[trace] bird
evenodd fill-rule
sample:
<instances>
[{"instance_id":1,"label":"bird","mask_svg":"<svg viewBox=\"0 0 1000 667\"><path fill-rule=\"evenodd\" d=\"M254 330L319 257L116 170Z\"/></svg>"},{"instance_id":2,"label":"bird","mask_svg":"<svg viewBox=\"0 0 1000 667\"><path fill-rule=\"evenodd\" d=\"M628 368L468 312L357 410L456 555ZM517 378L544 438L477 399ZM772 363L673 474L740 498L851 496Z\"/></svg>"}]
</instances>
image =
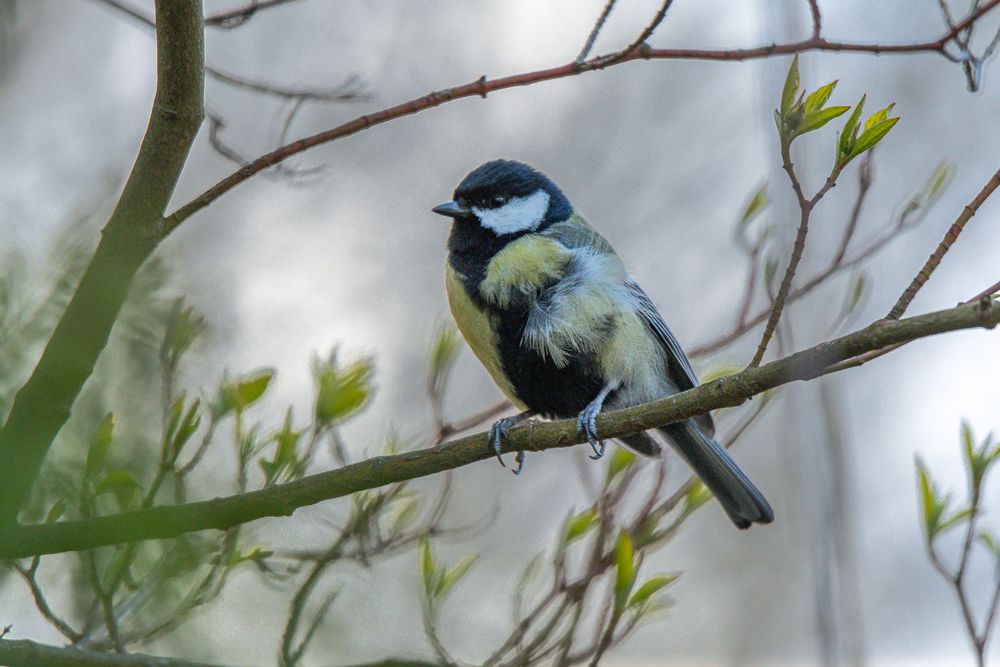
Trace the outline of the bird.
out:
<instances>
[{"instance_id":1,"label":"bird","mask_svg":"<svg viewBox=\"0 0 1000 667\"><path fill-rule=\"evenodd\" d=\"M432 212L453 219L447 243L446 288L450 310L463 337L502 392L521 412L494 422L487 439L500 462L502 442L516 425L534 416L557 419L577 417L577 428L593 448L592 458L600 458L605 448L595 420L602 410L630 407L696 387L699 382L685 353L648 296L632 277L611 245L574 208L560 188L543 173L520 161L501 159L486 162L469 173L454 190L452 199L433 208ZM740 528L773 522L774 512L764 496L714 437L714 423L709 413L654 429L685 461L719 501L733 523ZM617 439L625 446L645 456L658 457L662 450L649 430ZM519 451L515 475L523 467L524 453Z\"/></svg>"}]
</instances>

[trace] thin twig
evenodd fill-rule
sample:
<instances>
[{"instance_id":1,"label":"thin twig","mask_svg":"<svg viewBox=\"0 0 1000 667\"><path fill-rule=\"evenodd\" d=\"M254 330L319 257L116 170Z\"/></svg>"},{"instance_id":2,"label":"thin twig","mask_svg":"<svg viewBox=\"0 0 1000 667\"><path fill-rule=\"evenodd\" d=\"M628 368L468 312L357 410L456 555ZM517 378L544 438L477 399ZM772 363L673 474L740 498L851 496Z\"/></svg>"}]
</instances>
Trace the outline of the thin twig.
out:
<instances>
[{"instance_id":1,"label":"thin twig","mask_svg":"<svg viewBox=\"0 0 1000 667\"><path fill-rule=\"evenodd\" d=\"M820 38L822 25L822 18L820 9L818 4L818 0L807 0L810 11L812 23L812 38L816 39Z\"/></svg>"},{"instance_id":2,"label":"thin twig","mask_svg":"<svg viewBox=\"0 0 1000 667\"><path fill-rule=\"evenodd\" d=\"M616 3L616 0L607 0L607 1L601 13L595 22L580 52L575 60L578 63L585 61L591 50L600 32L611 13Z\"/></svg>"},{"instance_id":3,"label":"thin twig","mask_svg":"<svg viewBox=\"0 0 1000 667\"><path fill-rule=\"evenodd\" d=\"M297 0L253 0L247 5L205 17L205 25L223 29L230 29L242 26L251 18L259 12L292 2Z\"/></svg>"},{"instance_id":4,"label":"thin twig","mask_svg":"<svg viewBox=\"0 0 1000 667\"><path fill-rule=\"evenodd\" d=\"M19 573L29 587L37 609L47 621L69 640L75 643L82 635L51 609L43 591L36 578L37 571L40 561L40 557L35 557L30 567L26 568L16 563L12 563L12 567Z\"/></svg>"},{"instance_id":5,"label":"thin twig","mask_svg":"<svg viewBox=\"0 0 1000 667\"><path fill-rule=\"evenodd\" d=\"M923 286L962 232L968 222L976 213L979 208L992 194L1000 184L1000 171L998 169L973 200L969 202L946 232L943 238L894 305L885 318L892 320L897 319L902 316L918 292Z\"/></svg>"},{"instance_id":6,"label":"thin twig","mask_svg":"<svg viewBox=\"0 0 1000 667\"><path fill-rule=\"evenodd\" d=\"M229 175L172 213L165 222L162 237L166 237L190 216L208 206L225 193L262 171L308 149L343 138L391 121L467 97L485 97L488 93L577 75L637 60L682 59L725 61L742 61L816 50L821 51L881 54L908 54L924 52L943 53L946 45L959 31L999 5L1000 0L989 0L939 38L933 41L904 44L871 44L831 41L821 37L795 42L738 49L664 49L642 48L623 56L618 52L609 56L597 56L582 63L572 62L561 66L489 80L484 76L466 84L439 90L394 106L361 116L331 129L300 139L261 156L243 168Z\"/></svg>"},{"instance_id":7,"label":"thin twig","mask_svg":"<svg viewBox=\"0 0 1000 667\"><path fill-rule=\"evenodd\" d=\"M791 141L782 138L781 145L782 166L788 175L800 209L800 220L790 258L773 304L759 344L749 366L756 367L760 365L772 336L776 329L787 300L798 265L804 253L810 218L813 209L826 193L835 185L841 169L839 165L834 167L823 186L810 198L806 198L795 172L790 153Z\"/></svg>"}]
</instances>

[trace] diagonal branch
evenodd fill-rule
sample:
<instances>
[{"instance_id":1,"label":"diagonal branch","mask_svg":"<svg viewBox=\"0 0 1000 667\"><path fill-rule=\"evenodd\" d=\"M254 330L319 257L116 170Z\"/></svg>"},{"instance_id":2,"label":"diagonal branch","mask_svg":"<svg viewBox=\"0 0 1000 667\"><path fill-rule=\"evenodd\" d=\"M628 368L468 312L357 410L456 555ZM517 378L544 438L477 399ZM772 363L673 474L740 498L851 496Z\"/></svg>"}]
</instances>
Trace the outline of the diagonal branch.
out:
<instances>
[{"instance_id":1,"label":"diagonal branch","mask_svg":"<svg viewBox=\"0 0 1000 667\"><path fill-rule=\"evenodd\" d=\"M164 238L189 217L208 206L220 197L256 174L308 149L353 135L379 125L467 97L486 97L488 93L573 76L638 60L688 60L743 61L810 51L846 52L881 54L945 53L945 47L959 32L999 5L1000 0L988 0L938 39L926 42L890 45L830 41L821 37L813 37L802 41L740 49L656 49L640 46L624 54L620 52L592 58L581 63L574 61L561 66L489 80L484 76L466 84L438 90L391 107L361 116L336 127L295 141L265 154L226 177L171 214L163 231Z\"/></svg>"},{"instance_id":2,"label":"diagonal branch","mask_svg":"<svg viewBox=\"0 0 1000 667\"><path fill-rule=\"evenodd\" d=\"M157 657L136 653L125 655L67 647L60 647L42 644L28 640L18 640L0 639L0 664L10 667L36 667L41 664L50 667L222 667L218 665L173 658Z\"/></svg>"},{"instance_id":3,"label":"diagonal branch","mask_svg":"<svg viewBox=\"0 0 1000 667\"><path fill-rule=\"evenodd\" d=\"M149 123L128 181L106 226L94 255L28 382L18 392L0 436L0 455L5 463L0 469L0 524L12 522L27 498L48 449L69 416L70 409L106 343L134 274L159 243L164 213L203 117L203 71L204 57L201 0L178 0L156 3L157 87Z\"/></svg>"},{"instance_id":4,"label":"diagonal branch","mask_svg":"<svg viewBox=\"0 0 1000 667\"><path fill-rule=\"evenodd\" d=\"M125 542L175 537L185 533L208 529L224 529L268 516L288 516L301 507L367 489L450 470L493 457L484 432L429 448L395 455L381 456L278 486L229 497L172 506L164 506L78 521L0 528L0 560L84 549ZM608 438L616 438L721 408L739 405L758 393L795 381L813 379L833 371L838 362L892 345L941 333L970 328L992 328L1000 323L1000 302L982 298L979 302L902 320L876 322L863 329L759 367L749 368L682 393L629 409L599 415L598 428ZM574 419L551 422L530 422L513 430L503 452L536 451L569 446L582 442Z\"/></svg>"},{"instance_id":5,"label":"diagonal branch","mask_svg":"<svg viewBox=\"0 0 1000 667\"><path fill-rule=\"evenodd\" d=\"M1000 185L1000 171L998 169L973 200L966 205L955 221L949 228L940 242L886 316L886 319L897 319L902 316L918 292L922 288L968 223L982 205Z\"/></svg>"}]
</instances>

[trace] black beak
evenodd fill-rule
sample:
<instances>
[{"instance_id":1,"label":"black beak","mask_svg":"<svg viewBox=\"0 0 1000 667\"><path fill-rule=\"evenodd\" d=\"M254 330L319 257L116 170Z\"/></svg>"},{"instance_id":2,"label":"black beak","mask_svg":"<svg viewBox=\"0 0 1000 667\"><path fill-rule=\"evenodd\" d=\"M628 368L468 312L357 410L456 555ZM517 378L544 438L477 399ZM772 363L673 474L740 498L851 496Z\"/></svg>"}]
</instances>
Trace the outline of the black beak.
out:
<instances>
[{"instance_id":1,"label":"black beak","mask_svg":"<svg viewBox=\"0 0 1000 667\"><path fill-rule=\"evenodd\" d=\"M455 218L467 218L471 213L471 209L454 201L448 201L432 208L432 212L445 216Z\"/></svg>"}]
</instances>

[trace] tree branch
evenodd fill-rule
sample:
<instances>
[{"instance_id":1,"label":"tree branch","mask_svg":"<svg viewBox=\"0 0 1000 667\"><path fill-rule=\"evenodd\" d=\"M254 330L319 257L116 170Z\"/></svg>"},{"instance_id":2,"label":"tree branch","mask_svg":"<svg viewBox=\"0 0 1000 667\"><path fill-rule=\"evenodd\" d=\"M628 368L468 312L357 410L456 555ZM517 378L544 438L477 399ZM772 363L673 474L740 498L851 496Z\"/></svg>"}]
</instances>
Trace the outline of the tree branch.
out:
<instances>
[{"instance_id":1,"label":"tree branch","mask_svg":"<svg viewBox=\"0 0 1000 667\"><path fill-rule=\"evenodd\" d=\"M157 87L149 123L131 173L93 257L29 380L19 391L0 435L0 455L5 463L0 469L0 524L14 522L29 493L51 443L68 418L71 407L103 349L135 273L157 245L162 234L163 215L203 117L203 71L204 57L201 0L179 0L156 3Z\"/></svg>"},{"instance_id":2,"label":"tree branch","mask_svg":"<svg viewBox=\"0 0 1000 667\"><path fill-rule=\"evenodd\" d=\"M173 658L157 657L141 654L120 655L106 652L84 650L76 648L51 646L27 640L18 640L0 639L0 663L8 667L36 667L41 664L50 667L222 667L215 664L196 662Z\"/></svg>"},{"instance_id":3,"label":"tree branch","mask_svg":"<svg viewBox=\"0 0 1000 667\"><path fill-rule=\"evenodd\" d=\"M886 319L897 319L902 316L918 292L927 281L963 230L968 222L975 215L979 208L992 194L1000 185L1000 171L998 169L973 200L965 206L955 221L949 228L940 242L886 316Z\"/></svg>"},{"instance_id":4,"label":"tree branch","mask_svg":"<svg viewBox=\"0 0 1000 667\"><path fill-rule=\"evenodd\" d=\"M430 448L387 456L381 456L278 486L229 497L178 505L158 507L85 520L0 528L0 560L84 549L138 540L168 538L204 529L224 529L264 517L291 515L297 508L387 484L439 473L493 457L483 432ZM597 427L609 438L624 436L720 408L739 405L758 393L798 380L811 380L833 371L838 362L891 345L950 331L980 327L993 329L1000 321L1000 302L982 298L979 302L902 320L878 321L863 329L797 353L783 359L710 382L688 391L629 409L600 414ZM503 452L538 451L582 443L575 419L550 422L529 422L513 430Z\"/></svg>"},{"instance_id":5,"label":"tree branch","mask_svg":"<svg viewBox=\"0 0 1000 667\"><path fill-rule=\"evenodd\" d=\"M938 39L926 42L894 45L836 42L820 37L813 37L802 41L740 49L654 49L641 46L618 59L620 52L595 57L583 62L573 62L557 67L488 80L485 76L463 85L439 90L394 106L361 116L331 129L298 140L265 154L226 177L170 215L163 230L163 236L167 236L189 217L206 207L227 192L256 174L308 149L355 134L381 124L464 98L479 96L485 98L488 93L577 75L637 60L687 60L741 61L809 51L851 52L878 54L908 54L924 52L944 53L946 45L963 29L1000 4L1000 0L991 0L980 6Z\"/></svg>"}]
</instances>

